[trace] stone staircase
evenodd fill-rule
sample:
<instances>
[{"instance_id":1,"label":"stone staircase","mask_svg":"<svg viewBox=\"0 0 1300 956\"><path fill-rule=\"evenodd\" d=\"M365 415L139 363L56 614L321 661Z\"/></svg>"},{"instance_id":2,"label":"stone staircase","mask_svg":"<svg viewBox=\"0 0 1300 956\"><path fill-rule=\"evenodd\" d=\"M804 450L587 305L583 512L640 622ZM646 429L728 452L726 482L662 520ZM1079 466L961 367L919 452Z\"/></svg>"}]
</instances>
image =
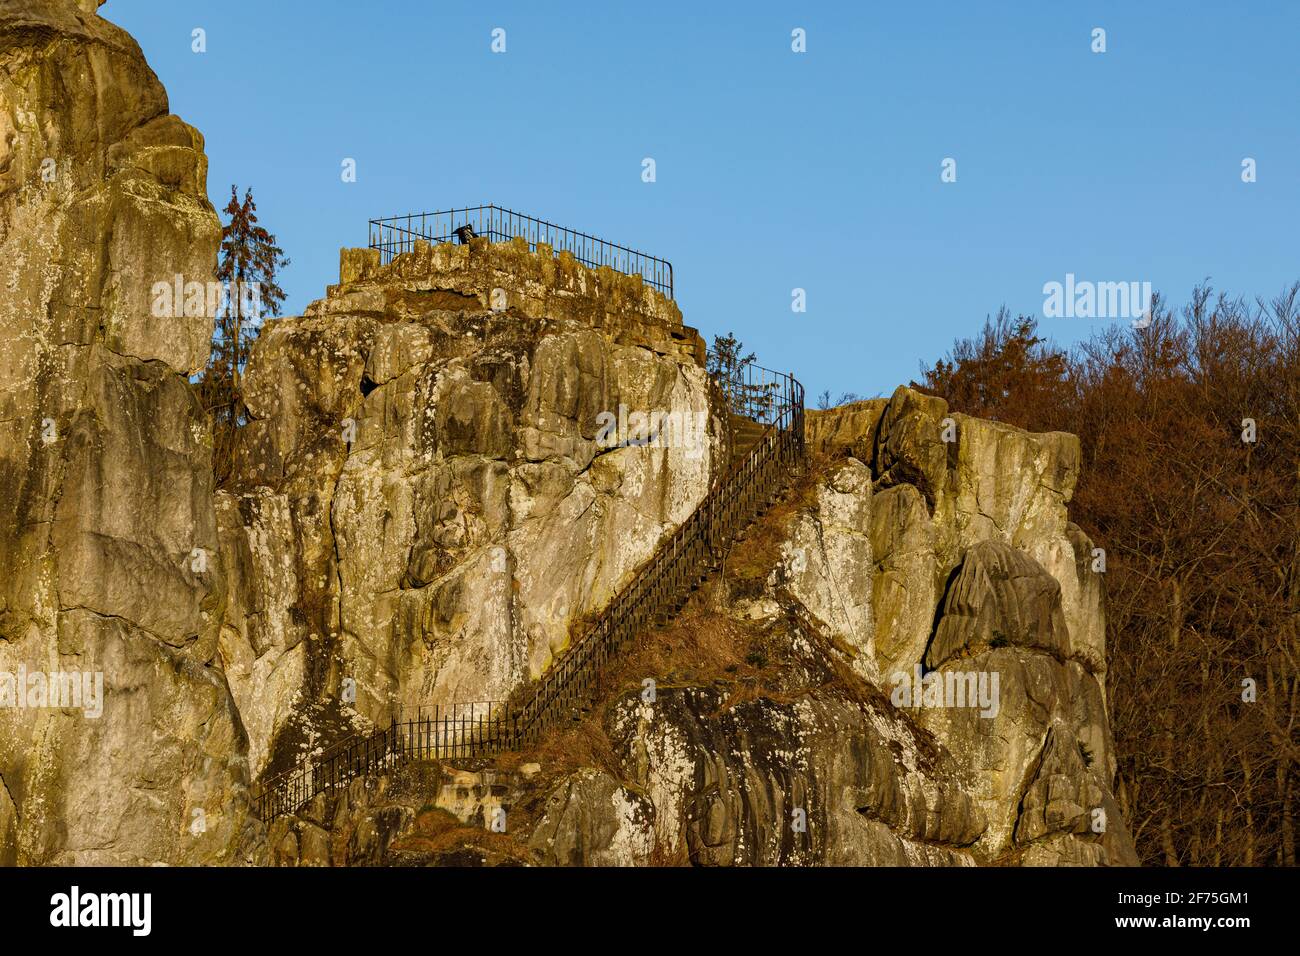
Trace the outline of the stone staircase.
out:
<instances>
[{"instance_id":1,"label":"stone staircase","mask_svg":"<svg viewBox=\"0 0 1300 956\"><path fill-rule=\"evenodd\" d=\"M431 708L374 733L349 737L317 757L263 781L254 798L255 810L265 822L282 813L294 813L318 794L344 786L356 778L391 770L412 760L477 758L527 748L552 726L581 718L600 698L606 663L645 630L668 623L706 579L720 568L728 547L781 495L802 466L805 451L803 387L792 376L748 364L712 375L719 400L728 411L726 467L697 508L661 545L585 631L539 680L527 686L512 704L493 702Z\"/></svg>"},{"instance_id":2,"label":"stone staircase","mask_svg":"<svg viewBox=\"0 0 1300 956\"><path fill-rule=\"evenodd\" d=\"M730 443L729 468L734 469L746 458L761 439L766 429L765 425L743 415L732 413L730 417L731 436Z\"/></svg>"}]
</instances>

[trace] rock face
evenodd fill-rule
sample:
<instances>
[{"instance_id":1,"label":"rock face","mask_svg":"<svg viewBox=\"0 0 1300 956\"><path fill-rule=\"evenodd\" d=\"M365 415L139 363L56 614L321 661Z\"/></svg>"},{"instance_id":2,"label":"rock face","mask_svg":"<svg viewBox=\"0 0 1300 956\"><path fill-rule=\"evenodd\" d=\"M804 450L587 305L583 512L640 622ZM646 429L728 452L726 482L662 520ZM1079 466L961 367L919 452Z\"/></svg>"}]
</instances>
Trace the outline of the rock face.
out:
<instances>
[{"instance_id":1,"label":"rock face","mask_svg":"<svg viewBox=\"0 0 1300 956\"><path fill-rule=\"evenodd\" d=\"M208 420L186 378L206 363L212 318L155 309L153 284L211 280L220 228L206 195L206 161L200 135L168 111L166 94L131 38L93 13L95 2L4 0L0 5L0 478L0 673L7 675L0 692L0 862L38 864L129 864L233 860L245 820L247 774L240 723L215 656L225 589L217 554ZM35 675L44 682L73 679L82 690L103 686L99 704L72 706L35 691Z\"/></svg>"},{"instance_id":2,"label":"rock face","mask_svg":"<svg viewBox=\"0 0 1300 956\"><path fill-rule=\"evenodd\" d=\"M592 769L584 769L570 776L549 795L541 820L532 828L529 843L537 860L544 865L577 866L644 866L652 860L655 847L654 805L648 797L624 785L608 774Z\"/></svg>"},{"instance_id":3,"label":"rock face","mask_svg":"<svg viewBox=\"0 0 1300 956\"><path fill-rule=\"evenodd\" d=\"M948 413L943 401L902 388L886 403L863 403L815 415L808 436L814 451L831 454L799 508L779 519L780 555L760 595L723 600L721 614L771 627L798 622L781 640L805 656L792 704L765 700L731 706L702 688L660 693L657 704L620 703L607 718L626 775L652 798L660 841L681 845L696 864L858 863L953 864L1012 862L1040 865L1136 864L1132 841L1110 792L1116 762L1105 714L1103 586L1090 561L1091 543L1065 516L1078 468L1077 441L1069 435L1037 435ZM837 658L883 693L881 699L856 697L832 669Z\"/></svg>"},{"instance_id":4,"label":"rock face","mask_svg":"<svg viewBox=\"0 0 1300 956\"><path fill-rule=\"evenodd\" d=\"M577 278L545 250L535 253L476 240L470 246L422 247L381 268L373 263L301 316L268 323L254 349L244 380L252 422L245 430L234 483L217 497L224 561L232 587L220 638L228 679L249 734L252 769L308 752L340 722L386 722L399 711L433 703L503 700L518 684L540 674L569 641L576 620L610 601L620 584L699 503L715 470L718 428L694 330L647 314L618 328L593 303L622 301L601 286L582 299L556 297L599 277L582 270ZM513 262L533 296L494 312L456 289L466 273L507 283L500 270ZM567 302L564 319L527 310ZM348 250L342 255L345 278L362 253ZM656 429L644 435L637 428L651 417ZM560 290L551 294L540 284L549 277Z\"/></svg>"},{"instance_id":5,"label":"rock face","mask_svg":"<svg viewBox=\"0 0 1300 956\"><path fill-rule=\"evenodd\" d=\"M870 416L848 408L845 421L818 423L830 452L737 549L728 563L752 567L765 545L768 569L757 585L724 574L693 607L695 629L748 628L783 657L778 663L759 655L755 676L719 671L711 682L675 678L673 668L646 671L658 686L648 697L635 670L580 736L604 734L609 754L600 764L542 774L503 791L517 854L495 860L560 865L638 865L687 862L703 866L830 865L1135 865L1132 840L1110 791L1115 765L1100 677L1102 585L1086 560L1041 564L1042 541L1068 540L1073 553L1087 555L1092 545L1064 519L1074 473L1068 436L1042 436L961 420L969 445L936 455L927 428L942 447L947 410L934 400L904 390ZM374 862L412 861L406 848L421 835L414 815L408 814ZM363 801L355 810L338 802L329 812L336 832L371 831L376 811ZM462 788L469 795L486 793L482 770ZM494 798L470 796L455 806L477 808ZM444 787L429 791L436 806L450 806ZM455 810L457 820L483 819L481 810ZM491 854L473 850L472 862L493 863ZM875 429L888 420L891 436Z\"/></svg>"},{"instance_id":6,"label":"rock face","mask_svg":"<svg viewBox=\"0 0 1300 956\"><path fill-rule=\"evenodd\" d=\"M719 691L689 688L663 693L652 705L636 699L621 702L612 719L612 735L625 766L654 804L658 840L671 850L681 848L692 863L705 866L830 865L971 865L972 859L957 849L973 843L984 829L984 816L957 783L956 768L945 756L923 753L924 743L899 715L822 695L804 695L785 705L766 698L727 709Z\"/></svg>"}]
</instances>

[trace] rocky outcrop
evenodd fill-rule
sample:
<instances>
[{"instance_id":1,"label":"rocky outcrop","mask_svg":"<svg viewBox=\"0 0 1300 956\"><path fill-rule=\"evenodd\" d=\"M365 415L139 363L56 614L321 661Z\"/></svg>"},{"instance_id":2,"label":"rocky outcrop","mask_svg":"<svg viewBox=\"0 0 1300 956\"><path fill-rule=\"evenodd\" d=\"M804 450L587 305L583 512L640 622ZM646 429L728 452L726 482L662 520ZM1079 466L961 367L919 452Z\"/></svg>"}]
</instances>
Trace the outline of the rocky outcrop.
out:
<instances>
[{"instance_id":1,"label":"rocky outcrop","mask_svg":"<svg viewBox=\"0 0 1300 956\"><path fill-rule=\"evenodd\" d=\"M1116 765L1098 672L1078 649L1103 631L1090 612L1067 614L1066 586L1099 602L1104 586L1087 563L1044 565L1033 557L1043 540L1068 539L1078 554L1091 551L1085 536L1063 519L1073 480L1044 485L1043 476L1062 473L1049 455L1023 471L1002 471L999 453L1015 463L1069 443L1009 429L968 428L967 460L986 463L972 471L956 453L924 483L935 501L900 475L920 476L920 467L895 468L912 443L928 446L926 417L945 428L932 400L904 393L871 422L893 420L893 435L856 436L841 422L831 451L735 549L723 574L696 597L677 624L644 640L674 646L685 632L720 634L738 628L751 636L744 662L720 666L702 682L697 650L653 668L637 657L621 673L622 686L574 736L606 739L608 757L565 770L562 744L544 746L538 773L509 797L511 827L527 861L547 865L628 865L688 863L705 866L820 865L1135 865L1132 840L1110 791ZM1022 502L1018 523L1009 504L985 524L956 503L980 499L968 486L984 484L984 502ZM940 548L984 530L949 569ZM756 590L742 570L765 561L769 567ZM401 847L420 832L413 819L393 837ZM993 436L998 455L977 446L981 436ZM869 449L870 466L845 453Z\"/></svg>"},{"instance_id":2,"label":"rocky outcrop","mask_svg":"<svg viewBox=\"0 0 1300 956\"><path fill-rule=\"evenodd\" d=\"M873 461L877 429L882 415L889 404L889 399L878 398L850 403L831 409L809 409L806 413L806 443L815 454L852 457L869 464Z\"/></svg>"},{"instance_id":3,"label":"rocky outcrop","mask_svg":"<svg viewBox=\"0 0 1300 956\"><path fill-rule=\"evenodd\" d=\"M984 541L970 548L945 595L940 619L923 660L927 669L936 669L953 660L968 658L990 648L1010 645L1031 648L1064 660L1068 652L1069 636L1061 604L1061 586L1040 565L1023 552L999 541Z\"/></svg>"},{"instance_id":4,"label":"rocky outcrop","mask_svg":"<svg viewBox=\"0 0 1300 956\"><path fill-rule=\"evenodd\" d=\"M1065 517L1078 462L1071 436L1038 435L949 415L941 401L903 389L885 404L822 413L809 441L827 458L736 550L729 564L748 568L766 547L771 566L759 590L723 575L678 626L719 632L738 625L764 636L754 647L781 648L780 661L750 652L747 669L723 668L710 683L673 680L674 668L646 672L656 692L628 690L610 700L600 718L617 772L584 769L547 786L552 819L531 837L538 848L562 831L564 852L545 857L545 863L641 863L640 853L607 854L617 834L653 832L652 860L700 865L1121 865L1137 863L1130 836L1110 791L1115 765L1098 664L1104 659L1101 579L1084 559L1092 545ZM1078 559L1042 562L1033 555L1057 554L1062 541Z\"/></svg>"},{"instance_id":5,"label":"rocky outcrop","mask_svg":"<svg viewBox=\"0 0 1300 956\"><path fill-rule=\"evenodd\" d=\"M787 704L764 698L728 708L723 694L713 689L684 688L661 693L653 704L635 698L619 703L611 719L611 733L626 772L648 796L655 810L657 837L670 853L680 847L692 864L709 866L758 865L971 865L972 859L957 849L974 842L984 828L984 818L972 799L963 792L945 755L927 755L910 727L887 709L816 694L802 695Z\"/></svg>"},{"instance_id":6,"label":"rocky outcrop","mask_svg":"<svg viewBox=\"0 0 1300 956\"><path fill-rule=\"evenodd\" d=\"M0 861L33 864L139 864L235 860L245 823L247 775L240 722L215 656L226 585L218 563L208 419L187 379L206 362L213 320L197 312L159 310L152 286L211 280L221 229L206 196L206 161L200 134L168 112L167 96L130 36L94 14L95 2L7 0L0 2L0 492L0 743ZM91 692L70 706L72 688Z\"/></svg>"},{"instance_id":7,"label":"rocky outcrop","mask_svg":"<svg viewBox=\"0 0 1300 956\"><path fill-rule=\"evenodd\" d=\"M683 326L678 304L636 275L623 274L607 266L587 268L569 251L556 251L546 242L531 244L521 236L506 242L491 242L484 236L463 244L417 240L408 243L399 235L402 254L384 265L379 249L344 249L341 255L340 285L331 288L329 297L311 309L325 314L370 309L403 308L420 312L474 308L516 311L561 320L572 320L587 326L658 343L660 352L679 347L703 361L703 344L693 330Z\"/></svg>"},{"instance_id":8,"label":"rocky outcrop","mask_svg":"<svg viewBox=\"0 0 1300 956\"><path fill-rule=\"evenodd\" d=\"M659 335L637 335L650 319L615 329L577 310L561 320L514 307L487 311L471 298L448 303L443 253L421 250L339 286L302 316L268 323L254 349L244 380L252 422L244 429L235 479L218 497L224 560L232 586L220 642L228 678L248 730L253 771L311 752L320 740L360 719L384 724L400 710L434 702L498 701L544 670L569 641L576 621L609 601L621 583L695 507L707 490L719 449L708 380L684 327L662 323ZM447 254L473 263L480 254L499 266L497 248L477 241ZM559 266L548 254L523 251L540 274Z\"/></svg>"},{"instance_id":9,"label":"rocky outcrop","mask_svg":"<svg viewBox=\"0 0 1300 956\"><path fill-rule=\"evenodd\" d=\"M828 629L861 657L859 672L880 675L879 684L913 724L947 751L988 824L969 849L977 861L1009 860L1040 864L1136 863L1131 839L1110 794L1115 765L1104 700L1104 583L1089 540L1066 516L1078 469L1078 440L1062 433L1039 435L950 413L942 400L901 388L883 408L855 406L823 413L815 431L820 449L833 455L868 454L874 482L855 482L871 545L854 560L838 545L819 553L804 529L854 508L830 493L862 467L851 458L831 468L810 508L787 522L789 540L808 543L786 549L768 584L777 601L820 623L837 621L833 588L789 587L811 568L836 566L825 580L867 578L854 591L870 595L870 625L855 636L833 622Z\"/></svg>"}]
</instances>

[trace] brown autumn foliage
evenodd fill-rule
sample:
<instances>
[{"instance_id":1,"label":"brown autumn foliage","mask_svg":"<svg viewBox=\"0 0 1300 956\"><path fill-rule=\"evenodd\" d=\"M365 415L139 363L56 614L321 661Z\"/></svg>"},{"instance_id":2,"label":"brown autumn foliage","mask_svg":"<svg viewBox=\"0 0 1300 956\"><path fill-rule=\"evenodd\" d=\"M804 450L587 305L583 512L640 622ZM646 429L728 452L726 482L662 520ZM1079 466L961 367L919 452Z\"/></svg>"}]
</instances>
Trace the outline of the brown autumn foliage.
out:
<instances>
[{"instance_id":1,"label":"brown autumn foliage","mask_svg":"<svg viewBox=\"0 0 1300 956\"><path fill-rule=\"evenodd\" d=\"M1176 312L1156 298L1148 328L1111 327L1068 353L1039 338L1033 319L1012 320L1004 310L975 339L958 342L949 357L924 371L919 387L948 399L952 409L1037 430L1063 429L1079 434L1085 459L1070 514L1105 552L1108 593L1108 696L1119 761L1116 790L1146 865L1294 865L1300 686L1300 295L1299 283L1272 301L1249 303L1197 288L1186 308Z\"/></svg>"}]
</instances>

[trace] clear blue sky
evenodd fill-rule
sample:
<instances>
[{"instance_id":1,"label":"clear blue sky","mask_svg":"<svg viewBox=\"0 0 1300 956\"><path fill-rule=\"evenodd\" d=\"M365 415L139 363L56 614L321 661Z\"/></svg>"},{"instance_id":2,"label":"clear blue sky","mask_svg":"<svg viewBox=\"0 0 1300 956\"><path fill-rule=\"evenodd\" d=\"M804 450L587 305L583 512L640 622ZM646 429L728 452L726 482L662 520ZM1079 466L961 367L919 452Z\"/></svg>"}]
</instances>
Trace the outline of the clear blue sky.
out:
<instances>
[{"instance_id":1,"label":"clear blue sky","mask_svg":"<svg viewBox=\"0 0 1300 956\"><path fill-rule=\"evenodd\" d=\"M887 394L1000 306L1042 315L1044 283L1072 274L1096 281L1147 280L1178 303L1205 277L1230 292L1271 296L1300 276L1300 3L1295 0L749 3L676 2L454 3L433 0L111 0L100 12L133 33L170 93L172 110L205 133L213 203L223 207L232 183L253 187L262 217L294 261L284 278L292 315L337 281L338 247L365 244L371 217L495 202L671 259L686 321L707 335L734 330L767 366L793 370L809 389ZM1060 343L1088 335L1088 319L1049 319L1041 327ZM1242 158L1257 160L1258 182L1241 182ZM794 287L807 289L807 313L790 311ZM491 53L491 30L505 28L507 53ZM339 178L345 156L359 164L356 184ZM1107 53L1091 52L1093 27L1106 29ZM807 53L790 51L794 27L806 29ZM945 157L957 160L957 182L939 181ZM195 27L207 30L207 53L190 51ZM657 182L641 182L644 157L657 161Z\"/></svg>"}]
</instances>

